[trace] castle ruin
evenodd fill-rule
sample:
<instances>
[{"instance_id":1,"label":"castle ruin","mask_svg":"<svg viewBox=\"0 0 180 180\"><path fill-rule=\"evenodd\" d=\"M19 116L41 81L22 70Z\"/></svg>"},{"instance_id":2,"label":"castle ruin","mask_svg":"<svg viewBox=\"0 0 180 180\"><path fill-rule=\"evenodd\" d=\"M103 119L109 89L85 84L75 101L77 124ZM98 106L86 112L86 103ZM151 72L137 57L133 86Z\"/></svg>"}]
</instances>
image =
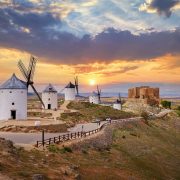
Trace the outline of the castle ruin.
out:
<instances>
[{"instance_id":1,"label":"castle ruin","mask_svg":"<svg viewBox=\"0 0 180 180\"><path fill-rule=\"evenodd\" d=\"M159 88L154 88L147 86L142 86L140 87L136 87L128 89L128 99L129 101L140 102L144 104L154 105L158 105L159 103Z\"/></svg>"}]
</instances>

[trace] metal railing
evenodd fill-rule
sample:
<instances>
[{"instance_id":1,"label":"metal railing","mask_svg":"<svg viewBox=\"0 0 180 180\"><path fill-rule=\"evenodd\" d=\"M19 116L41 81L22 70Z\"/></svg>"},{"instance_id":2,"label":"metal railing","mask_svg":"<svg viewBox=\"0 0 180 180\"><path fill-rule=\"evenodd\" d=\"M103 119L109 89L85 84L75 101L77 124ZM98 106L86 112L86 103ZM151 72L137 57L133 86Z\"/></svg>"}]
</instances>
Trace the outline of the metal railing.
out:
<instances>
[{"instance_id":1,"label":"metal railing","mask_svg":"<svg viewBox=\"0 0 180 180\"><path fill-rule=\"evenodd\" d=\"M108 124L120 122L139 121L138 120L142 119L142 117L134 117L136 118L131 118L116 120L112 120L105 123L103 125L96 129L89 131L83 132L85 131L77 132L69 133L57 136L58 137L47 138L49 139L44 139L44 133L43 131L43 136L42 141L37 141L36 145L34 146L39 147L43 146L48 146L52 144L57 144L67 141L75 139L82 138L88 136L89 136L98 132L102 130L101 129L108 125Z\"/></svg>"},{"instance_id":2,"label":"metal railing","mask_svg":"<svg viewBox=\"0 0 180 180\"><path fill-rule=\"evenodd\" d=\"M96 129L89 131L83 132L85 131L77 132L69 133L57 136L58 137L54 137L42 140L43 141L37 141L36 145L34 146L39 147L43 146L48 146L52 144L57 144L67 141L75 139L82 138L88 136L89 136L98 132L105 126L108 124L110 124L110 122L106 122L108 123L105 123L100 127Z\"/></svg>"}]
</instances>

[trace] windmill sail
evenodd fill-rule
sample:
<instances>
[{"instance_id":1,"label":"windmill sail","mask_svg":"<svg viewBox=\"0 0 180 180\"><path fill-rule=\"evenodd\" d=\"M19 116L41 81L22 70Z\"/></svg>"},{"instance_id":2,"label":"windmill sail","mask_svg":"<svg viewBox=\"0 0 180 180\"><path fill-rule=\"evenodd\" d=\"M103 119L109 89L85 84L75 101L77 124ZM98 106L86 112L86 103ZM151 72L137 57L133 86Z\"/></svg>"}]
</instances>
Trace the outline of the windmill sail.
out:
<instances>
[{"instance_id":1,"label":"windmill sail","mask_svg":"<svg viewBox=\"0 0 180 180\"><path fill-rule=\"evenodd\" d=\"M117 103L121 103L121 94L119 92L118 96Z\"/></svg>"},{"instance_id":2,"label":"windmill sail","mask_svg":"<svg viewBox=\"0 0 180 180\"><path fill-rule=\"evenodd\" d=\"M28 69L27 71L27 69L24 65L22 61L21 60L18 62L18 66L22 74L27 82L27 87L28 89L29 85L31 86L34 92L37 96L44 108L45 108L45 106L40 96L34 86L33 78L34 76L35 68L37 60L38 59L36 59L32 56L31 55L29 64Z\"/></svg>"},{"instance_id":3,"label":"windmill sail","mask_svg":"<svg viewBox=\"0 0 180 180\"><path fill-rule=\"evenodd\" d=\"M18 62L18 66L22 74L26 81L28 80L28 76L26 67L24 65L21 60Z\"/></svg>"},{"instance_id":4,"label":"windmill sail","mask_svg":"<svg viewBox=\"0 0 180 180\"><path fill-rule=\"evenodd\" d=\"M44 104L39 94L33 85L34 84L30 84L30 85L37 96L43 106L44 106Z\"/></svg>"},{"instance_id":5,"label":"windmill sail","mask_svg":"<svg viewBox=\"0 0 180 180\"><path fill-rule=\"evenodd\" d=\"M97 92L99 100L100 102L101 100L101 88L100 90L97 84Z\"/></svg>"},{"instance_id":6,"label":"windmill sail","mask_svg":"<svg viewBox=\"0 0 180 180\"><path fill-rule=\"evenodd\" d=\"M73 79L75 79L75 86L77 95L79 95L79 89L78 80L78 76L77 76Z\"/></svg>"}]
</instances>

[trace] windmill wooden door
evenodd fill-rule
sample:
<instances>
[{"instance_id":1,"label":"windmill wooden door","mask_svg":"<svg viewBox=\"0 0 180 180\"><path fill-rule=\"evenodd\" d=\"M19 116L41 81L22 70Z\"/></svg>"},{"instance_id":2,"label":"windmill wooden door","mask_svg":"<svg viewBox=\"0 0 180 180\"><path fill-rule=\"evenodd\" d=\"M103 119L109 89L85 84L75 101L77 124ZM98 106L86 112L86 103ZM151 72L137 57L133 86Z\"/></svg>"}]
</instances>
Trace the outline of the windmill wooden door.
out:
<instances>
[{"instance_id":1,"label":"windmill wooden door","mask_svg":"<svg viewBox=\"0 0 180 180\"><path fill-rule=\"evenodd\" d=\"M11 110L11 119L16 119L16 110Z\"/></svg>"},{"instance_id":2,"label":"windmill wooden door","mask_svg":"<svg viewBox=\"0 0 180 180\"><path fill-rule=\"evenodd\" d=\"M48 109L51 109L51 104L48 104Z\"/></svg>"}]
</instances>

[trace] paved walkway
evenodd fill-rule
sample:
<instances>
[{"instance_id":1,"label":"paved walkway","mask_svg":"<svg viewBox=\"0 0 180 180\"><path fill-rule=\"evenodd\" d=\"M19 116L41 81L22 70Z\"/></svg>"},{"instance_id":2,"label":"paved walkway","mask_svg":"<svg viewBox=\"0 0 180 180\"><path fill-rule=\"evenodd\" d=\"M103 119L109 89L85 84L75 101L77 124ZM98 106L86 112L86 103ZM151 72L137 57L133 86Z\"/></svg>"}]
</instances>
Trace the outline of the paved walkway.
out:
<instances>
[{"instance_id":1,"label":"paved walkway","mask_svg":"<svg viewBox=\"0 0 180 180\"><path fill-rule=\"evenodd\" d=\"M0 132L0 137L5 138L5 139L13 141L16 144L35 144L37 140L41 141L42 135L42 133L22 133L4 132ZM97 123L93 123L79 124L74 127L69 129L67 133L45 133L45 139L56 137L60 135L66 134L74 132L89 131L94 130L100 127L104 124L108 122L106 121L101 121L100 125ZM112 122L121 121L119 122L130 121L136 121L140 119L139 117L137 118L132 118L116 120L112 120Z\"/></svg>"}]
</instances>

